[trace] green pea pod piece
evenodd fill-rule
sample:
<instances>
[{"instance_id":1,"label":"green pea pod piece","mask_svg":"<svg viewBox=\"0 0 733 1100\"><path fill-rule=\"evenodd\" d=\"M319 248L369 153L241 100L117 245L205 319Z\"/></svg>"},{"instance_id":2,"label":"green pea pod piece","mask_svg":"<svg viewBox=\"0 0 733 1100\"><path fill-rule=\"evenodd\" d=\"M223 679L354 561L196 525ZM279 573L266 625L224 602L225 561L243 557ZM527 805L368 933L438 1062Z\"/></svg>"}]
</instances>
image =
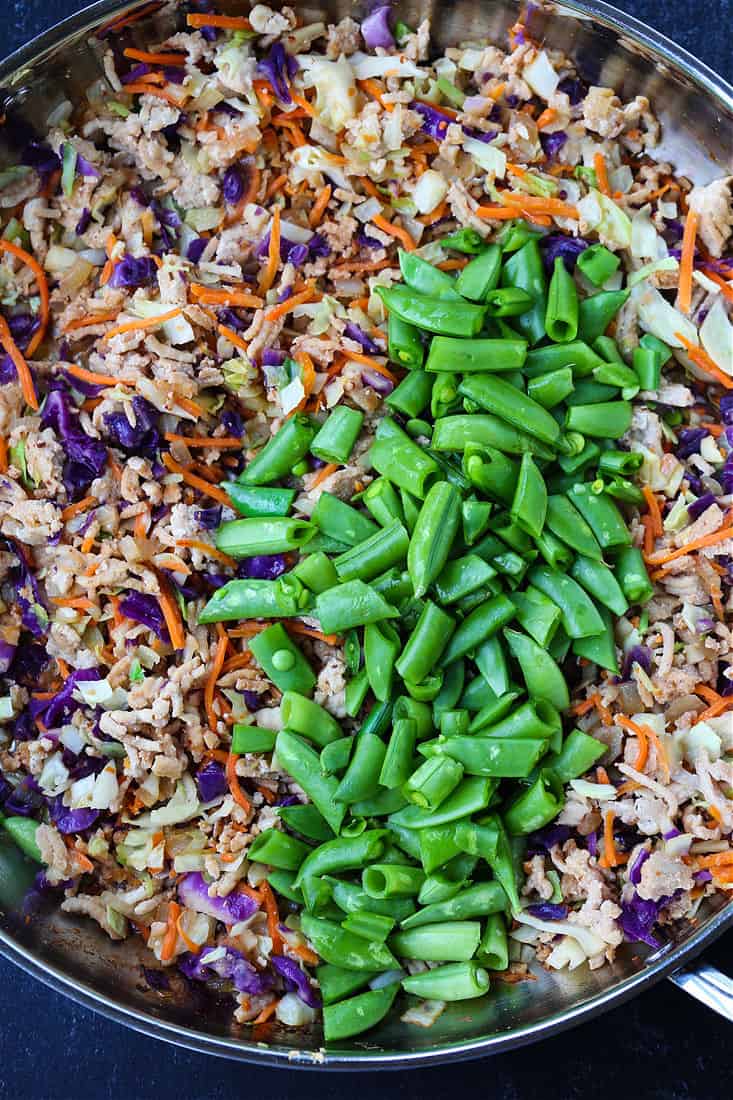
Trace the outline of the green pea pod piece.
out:
<instances>
[{"instance_id":1,"label":"green pea pod piece","mask_svg":"<svg viewBox=\"0 0 733 1100\"><path fill-rule=\"evenodd\" d=\"M546 333L554 343L567 343L574 340L578 333L578 316L579 310L577 290L572 275L567 271L563 258L558 256L555 260L553 273L549 287L545 320Z\"/></svg>"},{"instance_id":2,"label":"green pea pod piece","mask_svg":"<svg viewBox=\"0 0 733 1100\"><path fill-rule=\"evenodd\" d=\"M565 366L538 376L529 380L527 390L529 396L547 409L556 408L573 390L573 378L570 366Z\"/></svg>"},{"instance_id":3,"label":"green pea pod piece","mask_svg":"<svg viewBox=\"0 0 733 1100\"><path fill-rule=\"evenodd\" d=\"M401 922L401 929L408 929L445 921L461 921L507 910L507 900L503 887L497 882L482 882L470 886L446 900L427 905Z\"/></svg>"},{"instance_id":4,"label":"green pea pod piece","mask_svg":"<svg viewBox=\"0 0 733 1100\"><path fill-rule=\"evenodd\" d=\"M434 812L414 805L409 806L399 811L390 818L390 822L408 829L420 829L430 826L438 826L465 818L487 807L497 785L497 781L482 777L469 777L462 782Z\"/></svg>"},{"instance_id":5,"label":"green pea pod piece","mask_svg":"<svg viewBox=\"0 0 733 1100\"><path fill-rule=\"evenodd\" d=\"M219 486L225 490L235 508L243 517L276 516L287 516L296 495L296 490L292 489L272 488L266 488L225 481Z\"/></svg>"},{"instance_id":6,"label":"green pea pod piece","mask_svg":"<svg viewBox=\"0 0 733 1100\"><path fill-rule=\"evenodd\" d=\"M487 971L474 962L459 962L446 964L411 976L402 980L402 986L405 991L423 999L453 1002L473 999L484 995L488 992L490 981Z\"/></svg>"},{"instance_id":7,"label":"green pea pod piece","mask_svg":"<svg viewBox=\"0 0 733 1100\"><path fill-rule=\"evenodd\" d=\"M511 504L519 472L518 464L495 447L468 444L463 452L462 469L473 485L482 492L507 504Z\"/></svg>"},{"instance_id":8,"label":"green pea pod piece","mask_svg":"<svg viewBox=\"0 0 733 1100\"><path fill-rule=\"evenodd\" d=\"M465 545L470 547L483 535L489 525L493 505L489 502L471 498L462 502L462 532Z\"/></svg>"},{"instance_id":9,"label":"green pea pod piece","mask_svg":"<svg viewBox=\"0 0 733 1100\"><path fill-rule=\"evenodd\" d=\"M546 524L550 531L563 542L586 557L600 561L602 557L602 552L592 529L567 496L560 494L551 494L548 499L548 503Z\"/></svg>"},{"instance_id":10,"label":"green pea pod piece","mask_svg":"<svg viewBox=\"0 0 733 1100\"><path fill-rule=\"evenodd\" d=\"M490 244L481 254L467 264L460 273L456 281L456 288L462 296L476 302L485 302L488 294L498 286L501 270L502 253L500 247L495 244Z\"/></svg>"},{"instance_id":11,"label":"green pea pod piece","mask_svg":"<svg viewBox=\"0 0 733 1100\"><path fill-rule=\"evenodd\" d=\"M452 737L428 743L435 746L435 752L449 757L462 764L467 774L503 778L527 778L546 751L547 741L525 738L494 738L469 735Z\"/></svg>"},{"instance_id":12,"label":"green pea pod piece","mask_svg":"<svg viewBox=\"0 0 733 1100\"><path fill-rule=\"evenodd\" d=\"M585 658L618 676L619 672L612 617L610 612L604 607L599 607L598 611L604 623L604 630L597 635L574 639L571 647L576 656Z\"/></svg>"},{"instance_id":13,"label":"green pea pod piece","mask_svg":"<svg viewBox=\"0 0 733 1100\"><path fill-rule=\"evenodd\" d=\"M288 828L310 839L321 842L330 840L334 837L331 828L314 805L310 804L300 804L289 806L277 806L278 815Z\"/></svg>"},{"instance_id":14,"label":"green pea pod piece","mask_svg":"<svg viewBox=\"0 0 733 1100\"><path fill-rule=\"evenodd\" d=\"M384 417L380 422L376 432L374 441L369 452L369 460L375 469L399 488L414 497L424 499L430 486L439 479L441 471L436 461L408 436L391 417ZM404 497L402 501L406 525L411 530L411 525Z\"/></svg>"},{"instance_id":15,"label":"green pea pod piece","mask_svg":"<svg viewBox=\"0 0 733 1100\"><path fill-rule=\"evenodd\" d=\"M631 545L631 534L619 509L607 495L594 493L589 485L577 484L569 492L570 499L581 514L592 527L602 548L606 549Z\"/></svg>"},{"instance_id":16,"label":"green pea pod piece","mask_svg":"<svg viewBox=\"0 0 733 1100\"><path fill-rule=\"evenodd\" d=\"M448 482L438 482L428 492L418 517L407 552L408 571L412 581L415 596L421 597L440 573L447 560L458 530L461 518L461 496L457 489Z\"/></svg>"},{"instance_id":17,"label":"green pea pod piece","mask_svg":"<svg viewBox=\"0 0 733 1100\"><path fill-rule=\"evenodd\" d=\"M300 549L313 537L317 530L314 524L300 519L285 517L270 516L238 519L222 524L216 532L216 548L235 558L282 553Z\"/></svg>"},{"instance_id":18,"label":"green pea pod piece","mask_svg":"<svg viewBox=\"0 0 733 1100\"><path fill-rule=\"evenodd\" d=\"M419 294L451 301L460 301L461 297L456 286L454 278L415 254L399 248L398 255L401 272L404 280L408 287Z\"/></svg>"},{"instance_id":19,"label":"green pea pod piece","mask_svg":"<svg viewBox=\"0 0 733 1100\"><path fill-rule=\"evenodd\" d=\"M463 227L452 234L442 238L440 243L442 247L454 250L466 254L479 254L487 247L486 243L479 233L475 230L467 227Z\"/></svg>"},{"instance_id":20,"label":"green pea pod piece","mask_svg":"<svg viewBox=\"0 0 733 1100\"><path fill-rule=\"evenodd\" d=\"M401 367L411 370L421 369L424 358L424 347L418 328L403 321L395 313L390 313L388 319L388 354L390 359Z\"/></svg>"},{"instance_id":21,"label":"green pea pod piece","mask_svg":"<svg viewBox=\"0 0 733 1100\"><path fill-rule=\"evenodd\" d=\"M337 1042L355 1036L371 1029L388 1015L400 987L399 981L392 984L362 993L336 1003L326 1004L323 1009L324 1036L327 1043Z\"/></svg>"},{"instance_id":22,"label":"green pea pod piece","mask_svg":"<svg viewBox=\"0 0 733 1100\"><path fill-rule=\"evenodd\" d=\"M299 867L295 885L299 887L306 878L334 874L341 871L358 869L366 863L380 858L386 849L388 841L388 831L383 829L366 830L358 836L348 838L340 837L328 840L309 852Z\"/></svg>"},{"instance_id":23,"label":"green pea pod piece","mask_svg":"<svg viewBox=\"0 0 733 1100\"><path fill-rule=\"evenodd\" d=\"M502 972L506 970L509 964L509 950L507 932L504 917L498 912L487 917L481 941L476 956L477 961L488 969Z\"/></svg>"},{"instance_id":24,"label":"green pea pod piece","mask_svg":"<svg viewBox=\"0 0 733 1100\"><path fill-rule=\"evenodd\" d=\"M316 612L324 632L337 634L358 626L362 626L385 619L398 617L398 611L390 604L372 587L360 580L356 579L336 586L317 595L316 600Z\"/></svg>"},{"instance_id":25,"label":"green pea pod piece","mask_svg":"<svg viewBox=\"0 0 733 1100\"><path fill-rule=\"evenodd\" d=\"M324 551L317 551L302 558L290 575L299 579L310 591L317 594L337 584L339 579L334 566L331 560Z\"/></svg>"},{"instance_id":26,"label":"green pea pod piece","mask_svg":"<svg viewBox=\"0 0 733 1100\"><path fill-rule=\"evenodd\" d=\"M628 602L612 570L604 563L579 555L572 564L569 574L598 601L618 616L624 615L629 606Z\"/></svg>"},{"instance_id":27,"label":"green pea pod piece","mask_svg":"<svg viewBox=\"0 0 733 1100\"><path fill-rule=\"evenodd\" d=\"M529 433L521 430L499 417L487 413L445 416L436 421L434 425L431 446L434 451L464 452L468 447L493 448L505 453L520 455L527 451L549 460L556 458L554 450Z\"/></svg>"},{"instance_id":28,"label":"green pea pod piece","mask_svg":"<svg viewBox=\"0 0 733 1100\"><path fill-rule=\"evenodd\" d=\"M513 371L522 367L525 360L527 346L525 341L515 337L502 339L483 337L468 341L446 336L435 336L431 343L425 367L427 372L443 372L460 373Z\"/></svg>"},{"instance_id":29,"label":"green pea pod piece","mask_svg":"<svg viewBox=\"0 0 733 1100\"><path fill-rule=\"evenodd\" d=\"M283 692L291 690L309 696L315 687L316 678L310 665L300 650L290 638L281 623L276 623L254 636L250 641L250 650L271 681Z\"/></svg>"},{"instance_id":30,"label":"green pea pod piece","mask_svg":"<svg viewBox=\"0 0 733 1100\"><path fill-rule=\"evenodd\" d=\"M395 666L399 674L404 680L416 683L422 682L433 670L453 632L455 622L453 618L431 601L427 600Z\"/></svg>"},{"instance_id":31,"label":"green pea pod piece","mask_svg":"<svg viewBox=\"0 0 733 1100\"><path fill-rule=\"evenodd\" d=\"M284 422L277 432L258 453L239 476L238 481L248 485L265 485L290 475L293 467L305 457L316 434L317 428L308 416L297 414Z\"/></svg>"},{"instance_id":32,"label":"green pea pod piece","mask_svg":"<svg viewBox=\"0 0 733 1100\"><path fill-rule=\"evenodd\" d=\"M352 757L348 767L334 795L336 802L351 803L371 797L377 792L379 785L379 778L386 751L386 746L379 736L367 732L357 738Z\"/></svg>"},{"instance_id":33,"label":"green pea pod piece","mask_svg":"<svg viewBox=\"0 0 733 1100\"><path fill-rule=\"evenodd\" d=\"M534 784L516 798L504 813L503 818L507 830L513 835L526 835L542 828L553 820L561 810L565 801L563 784L551 769L543 769Z\"/></svg>"},{"instance_id":34,"label":"green pea pod piece","mask_svg":"<svg viewBox=\"0 0 733 1100\"><path fill-rule=\"evenodd\" d=\"M344 930L338 925L330 921L315 917L308 913L303 913L301 917L301 929L312 945L317 954L327 962L347 969L361 971L377 971L398 969L397 960L385 945L366 940Z\"/></svg>"},{"instance_id":35,"label":"green pea pod piece","mask_svg":"<svg viewBox=\"0 0 733 1100\"><path fill-rule=\"evenodd\" d=\"M417 418L430 404L433 385L435 380L433 376L421 370L410 370L396 388L385 399L385 403L390 409L410 418ZM391 324L394 314L389 319Z\"/></svg>"},{"instance_id":36,"label":"green pea pod piece","mask_svg":"<svg viewBox=\"0 0 733 1100\"><path fill-rule=\"evenodd\" d=\"M539 537L544 526L547 509L548 496L544 479L530 454L526 453L522 456L519 476L511 506L510 514L514 523L530 536Z\"/></svg>"},{"instance_id":37,"label":"green pea pod piece","mask_svg":"<svg viewBox=\"0 0 733 1100\"><path fill-rule=\"evenodd\" d=\"M596 606L587 594L571 577L545 566L534 566L529 573L529 581L559 606L562 613L562 624L567 634L572 638L577 638L601 634L604 628L604 623Z\"/></svg>"},{"instance_id":38,"label":"green pea pod piece","mask_svg":"<svg viewBox=\"0 0 733 1100\"><path fill-rule=\"evenodd\" d=\"M529 695L533 698L545 700L561 711L569 706L569 693L565 679L561 671L545 649L528 636L513 630L505 630L504 634L512 654L520 665Z\"/></svg>"},{"instance_id":39,"label":"green pea pod piece","mask_svg":"<svg viewBox=\"0 0 733 1100\"><path fill-rule=\"evenodd\" d=\"M604 754L608 750L606 745L577 728L568 734L559 752L548 756L543 766L552 769L562 783L566 783L585 774Z\"/></svg>"},{"instance_id":40,"label":"green pea pod piece","mask_svg":"<svg viewBox=\"0 0 733 1100\"><path fill-rule=\"evenodd\" d=\"M395 522L402 523L404 518L400 499L396 489L386 478L379 477L370 484L362 496L362 501L382 528L390 528Z\"/></svg>"},{"instance_id":41,"label":"green pea pod piece","mask_svg":"<svg viewBox=\"0 0 733 1100\"><path fill-rule=\"evenodd\" d=\"M0 824L22 852L38 863L44 862L41 852L36 840L36 834L40 823L33 819L20 816L2 817Z\"/></svg>"},{"instance_id":42,"label":"green pea pod piece","mask_svg":"<svg viewBox=\"0 0 733 1100\"><path fill-rule=\"evenodd\" d=\"M515 617L515 609L508 597L502 594L494 597L480 604L459 624L441 658L440 664L444 667L465 656L476 651L481 644L496 633Z\"/></svg>"},{"instance_id":43,"label":"green pea pod piece","mask_svg":"<svg viewBox=\"0 0 733 1100\"><path fill-rule=\"evenodd\" d=\"M480 857L488 863L496 878L502 886L509 902L512 913L516 913L521 907L517 885L517 874L508 836L501 819L494 813L483 818L478 822L462 822L457 825L458 839L463 850Z\"/></svg>"},{"instance_id":44,"label":"green pea pod piece","mask_svg":"<svg viewBox=\"0 0 733 1100\"><path fill-rule=\"evenodd\" d=\"M557 728L561 728L561 721L557 710L544 699L531 699L512 709L510 706L489 715L490 708L486 707L476 715L469 729L469 733L491 738L525 738L550 739ZM512 692L498 701L503 703L506 698L517 699L517 693Z\"/></svg>"},{"instance_id":45,"label":"green pea pod piece","mask_svg":"<svg viewBox=\"0 0 733 1100\"><path fill-rule=\"evenodd\" d=\"M545 323L547 284L542 257L536 240L530 239L504 263L501 280L502 286L519 288L527 292L533 300L533 307L516 319L516 327L532 345L537 344L545 335Z\"/></svg>"},{"instance_id":46,"label":"green pea pod piece","mask_svg":"<svg viewBox=\"0 0 733 1100\"><path fill-rule=\"evenodd\" d=\"M470 711L475 712L469 727L469 733L480 731L501 721L512 709L514 703L522 694L519 689L510 684L510 690L501 695L496 695L487 683L483 683L480 677L471 683L461 699L461 705ZM480 690L475 690L474 685Z\"/></svg>"},{"instance_id":47,"label":"green pea pod piece","mask_svg":"<svg viewBox=\"0 0 733 1100\"><path fill-rule=\"evenodd\" d=\"M485 308L460 299L456 301L427 296L413 292L410 287L397 285L389 288L379 286L374 288L388 311L396 313L400 319L419 328L433 333L459 337L476 337L480 334L485 314Z\"/></svg>"},{"instance_id":48,"label":"green pea pod piece","mask_svg":"<svg viewBox=\"0 0 733 1100\"><path fill-rule=\"evenodd\" d=\"M380 530L373 521L365 515L325 490L320 496L312 515L312 522L325 534L351 546L355 546L372 536L376 535Z\"/></svg>"},{"instance_id":49,"label":"green pea pod piece","mask_svg":"<svg viewBox=\"0 0 733 1100\"><path fill-rule=\"evenodd\" d=\"M351 804L351 811L352 815L364 818L385 817L397 812L408 804L398 787L390 789L380 789L374 796ZM380 772L380 785L382 781Z\"/></svg>"},{"instance_id":50,"label":"green pea pod piece","mask_svg":"<svg viewBox=\"0 0 733 1100\"><path fill-rule=\"evenodd\" d=\"M630 292L627 288L623 290L600 292L581 301L579 306L578 329L578 338L588 344L592 344L599 336L603 335L608 325L628 299Z\"/></svg>"},{"instance_id":51,"label":"green pea pod piece","mask_svg":"<svg viewBox=\"0 0 733 1100\"><path fill-rule=\"evenodd\" d=\"M335 795L339 784L337 779L323 774L318 753L303 739L287 730L281 730L277 737L275 753L279 764L300 786L328 823L334 833L339 833L346 811L346 806L336 802Z\"/></svg>"},{"instance_id":52,"label":"green pea pod piece","mask_svg":"<svg viewBox=\"0 0 733 1100\"><path fill-rule=\"evenodd\" d=\"M367 624L364 629L364 647L365 665L370 686L376 698L384 703L389 697L391 692L395 661L400 649L400 639L398 633L388 621Z\"/></svg>"},{"instance_id":53,"label":"green pea pod piece","mask_svg":"<svg viewBox=\"0 0 733 1100\"><path fill-rule=\"evenodd\" d=\"M423 925L393 934L389 940L390 947L401 957L428 961L465 962L472 958L479 944L481 929L478 921L443 921Z\"/></svg>"},{"instance_id":54,"label":"green pea pod piece","mask_svg":"<svg viewBox=\"0 0 733 1100\"><path fill-rule=\"evenodd\" d=\"M316 971L316 976L318 980L323 1001L326 1006L342 1000L367 985L376 976L377 972L347 970L330 964L321 964Z\"/></svg>"},{"instance_id":55,"label":"green pea pod piece","mask_svg":"<svg viewBox=\"0 0 733 1100\"><path fill-rule=\"evenodd\" d=\"M615 565L615 573L625 596L631 605L647 603L654 592L654 587L649 578L642 553L637 546L622 547L617 557Z\"/></svg>"},{"instance_id":56,"label":"green pea pod piece","mask_svg":"<svg viewBox=\"0 0 733 1100\"><path fill-rule=\"evenodd\" d=\"M543 593L530 584L525 590L511 593L510 597L517 610L516 618L522 628L543 648L549 644L561 620L561 613L559 607Z\"/></svg>"},{"instance_id":57,"label":"green pea pod piece","mask_svg":"<svg viewBox=\"0 0 733 1100\"><path fill-rule=\"evenodd\" d=\"M520 431L530 435L551 447L556 446L560 438L560 427L551 413L514 386L501 376L476 375L464 378L458 390L461 394Z\"/></svg>"}]
</instances>

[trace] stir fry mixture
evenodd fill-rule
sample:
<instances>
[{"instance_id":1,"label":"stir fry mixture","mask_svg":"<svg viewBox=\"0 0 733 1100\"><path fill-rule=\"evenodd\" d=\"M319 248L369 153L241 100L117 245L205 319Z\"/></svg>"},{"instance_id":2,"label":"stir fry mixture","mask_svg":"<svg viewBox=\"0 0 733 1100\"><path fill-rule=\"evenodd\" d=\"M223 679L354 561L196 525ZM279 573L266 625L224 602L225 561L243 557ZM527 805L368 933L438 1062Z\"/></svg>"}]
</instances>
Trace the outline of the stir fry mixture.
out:
<instances>
[{"instance_id":1,"label":"stir fry mixture","mask_svg":"<svg viewBox=\"0 0 733 1100\"><path fill-rule=\"evenodd\" d=\"M408 1023L429 1026L450 1002L486 994L491 982L531 978L530 967L602 966L623 942L662 946L674 921L692 918L705 897L733 886L733 595L733 257L725 255L733 224L730 177L695 186L652 158L660 127L643 96L623 104L611 88L585 83L569 60L534 37L531 10L511 29L509 53L480 39L431 53L428 23L409 28L387 6L329 27L257 4L245 19L200 2L179 11L180 31L167 39L130 15L98 33L100 75L81 104L62 103L0 178L0 532L1 826L41 868L36 882L68 912L93 918L112 939L141 936L151 956L146 979L163 995L178 982L230 997L236 1023L307 1025L323 1015L326 1041L346 1040L397 1010Z\"/></svg>"}]
</instances>

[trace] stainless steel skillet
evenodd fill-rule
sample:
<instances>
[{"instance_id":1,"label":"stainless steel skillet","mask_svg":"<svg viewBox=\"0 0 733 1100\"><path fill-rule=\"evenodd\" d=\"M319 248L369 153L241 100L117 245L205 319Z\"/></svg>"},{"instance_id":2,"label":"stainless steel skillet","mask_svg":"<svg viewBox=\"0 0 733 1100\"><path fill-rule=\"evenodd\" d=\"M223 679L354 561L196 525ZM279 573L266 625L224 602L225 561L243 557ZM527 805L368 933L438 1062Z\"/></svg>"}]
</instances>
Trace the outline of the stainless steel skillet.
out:
<instances>
[{"instance_id":1,"label":"stainless steel skillet","mask_svg":"<svg viewBox=\"0 0 733 1100\"><path fill-rule=\"evenodd\" d=\"M232 1026L230 1006L194 999L181 985L161 994L147 984L143 968L149 963L139 940L112 943L92 922L74 920L41 903L29 918L21 902L34 870L0 839L0 953L34 976L91 1008L147 1034L202 1052L271 1065L353 1069L397 1068L476 1057L521 1046L595 1016L666 976L733 1021L733 980L694 960L733 923L733 905L710 904L693 927L681 928L674 939L652 954L627 947L612 966L592 972L583 967L571 973L539 974L536 982L497 986L485 1003L452 1006L429 1031L408 1027L395 1018L350 1046L324 1052L319 1035L283 1029L269 1032L266 1045ZM703 65L661 35L604 3L583 4L572 1L533 13L532 33L575 58L582 75L591 82L615 87L624 98L647 94L662 122L664 138L656 159L671 161L679 172L701 183L733 168L733 89ZM7 117L0 136L0 165L11 153L1 142L28 141L34 130L41 134L51 111L63 100L75 101L100 73L104 43L96 32L107 23L139 8L149 13L125 31L125 44L144 46L170 32L177 16L157 3L120 4L117 0L101 0L39 37L0 64L0 113ZM406 0L399 10L410 23L430 14L438 48L480 35L501 42L517 15L517 5L510 0ZM354 10L349 0L306 0L294 4L306 19L336 20Z\"/></svg>"}]
</instances>

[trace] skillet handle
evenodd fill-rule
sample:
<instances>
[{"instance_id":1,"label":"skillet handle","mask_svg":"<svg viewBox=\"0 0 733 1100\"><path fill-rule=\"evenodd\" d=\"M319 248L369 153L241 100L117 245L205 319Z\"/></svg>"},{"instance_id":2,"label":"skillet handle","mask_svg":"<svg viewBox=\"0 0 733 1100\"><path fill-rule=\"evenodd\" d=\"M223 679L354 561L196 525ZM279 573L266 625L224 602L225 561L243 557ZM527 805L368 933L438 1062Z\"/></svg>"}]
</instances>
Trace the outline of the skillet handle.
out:
<instances>
[{"instance_id":1,"label":"skillet handle","mask_svg":"<svg viewBox=\"0 0 733 1100\"><path fill-rule=\"evenodd\" d=\"M733 1024L733 979L710 964L702 963L698 965L692 965L670 976L670 980L678 987L728 1020Z\"/></svg>"}]
</instances>

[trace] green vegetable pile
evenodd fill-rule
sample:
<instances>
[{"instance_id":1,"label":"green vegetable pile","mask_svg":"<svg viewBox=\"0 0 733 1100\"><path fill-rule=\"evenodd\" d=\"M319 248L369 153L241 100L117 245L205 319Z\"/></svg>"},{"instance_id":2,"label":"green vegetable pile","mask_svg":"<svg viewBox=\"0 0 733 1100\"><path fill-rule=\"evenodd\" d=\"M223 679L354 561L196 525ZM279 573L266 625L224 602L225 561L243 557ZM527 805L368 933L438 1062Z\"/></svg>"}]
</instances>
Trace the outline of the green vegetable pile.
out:
<instances>
[{"instance_id":1,"label":"green vegetable pile","mask_svg":"<svg viewBox=\"0 0 733 1100\"><path fill-rule=\"evenodd\" d=\"M268 865L272 889L302 908L299 925L325 964L318 969L327 1041L347 1038L372 1026L388 1012L399 987L424 999L454 1001L486 994L490 972L508 965L507 920L518 910L524 837L552 822L564 804L564 784L588 771L606 747L579 729L562 729L570 694L563 669L573 657L618 674L612 619L649 598L653 589L617 501L639 502L633 476L643 457L613 444L631 425L631 396L657 386L669 349L646 337L630 369L605 331L628 292L603 290L579 302L574 280L559 258L548 284L537 240L515 225L501 242L487 246L467 229L442 243L475 254L456 279L409 253L400 255L404 284L378 290L388 312L389 357L408 371L387 399L368 457L377 477L349 504L324 491L309 521L289 517L294 490L272 485L302 471L308 452L346 464L363 424L359 411L338 407L320 427L307 415L291 417L227 490L243 517L220 527L216 545L231 556L246 557L300 551L298 564L276 580L232 580L216 593L201 614L201 622L316 616L324 633L342 636L347 668L346 711L362 721L353 737L312 698L317 676L280 621L251 639L253 657L282 694L282 731L236 726L232 752L274 751L277 764L301 786L311 803L279 810L285 831L263 831L248 850L252 860ZM584 276L601 283L613 273L615 257L600 245L582 254ZM408 977L400 968L401 958L439 964Z\"/></svg>"}]
</instances>

